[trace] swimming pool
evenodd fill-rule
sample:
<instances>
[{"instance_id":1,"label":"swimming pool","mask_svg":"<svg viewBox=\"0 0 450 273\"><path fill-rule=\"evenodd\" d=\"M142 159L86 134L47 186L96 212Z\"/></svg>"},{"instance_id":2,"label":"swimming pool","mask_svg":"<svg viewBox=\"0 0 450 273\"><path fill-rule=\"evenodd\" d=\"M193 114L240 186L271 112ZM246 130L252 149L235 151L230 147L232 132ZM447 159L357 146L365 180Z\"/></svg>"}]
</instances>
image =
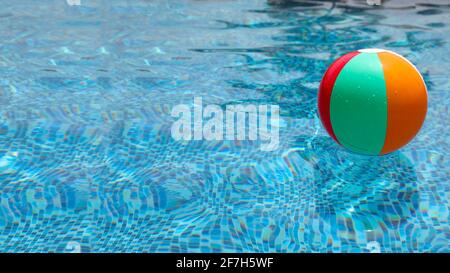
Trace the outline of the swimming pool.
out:
<instances>
[{"instance_id":1,"label":"swimming pool","mask_svg":"<svg viewBox=\"0 0 450 273\"><path fill-rule=\"evenodd\" d=\"M225 1L83 1L74 6L62 1L2 0L0 15L0 251L9 252L449 252L449 147L450 5L424 5L402 8L376 8L362 5L350 6L330 2L277 4L253 0ZM335 144L322 128L317 113L317 89L323 73L332 61L347 52L372 47L393 50L410 59L423 74L429 93L428 113L422 130L412 142L397 152L381 157L370 157L352 154ZM202 97L204 102L222 105L241 103L280 105L280 147L273 151L260 151L258 143L250 141L175 141L171 136L171 110L174 105L192 102L194 96Z\"/></svg>"}]
</instances>

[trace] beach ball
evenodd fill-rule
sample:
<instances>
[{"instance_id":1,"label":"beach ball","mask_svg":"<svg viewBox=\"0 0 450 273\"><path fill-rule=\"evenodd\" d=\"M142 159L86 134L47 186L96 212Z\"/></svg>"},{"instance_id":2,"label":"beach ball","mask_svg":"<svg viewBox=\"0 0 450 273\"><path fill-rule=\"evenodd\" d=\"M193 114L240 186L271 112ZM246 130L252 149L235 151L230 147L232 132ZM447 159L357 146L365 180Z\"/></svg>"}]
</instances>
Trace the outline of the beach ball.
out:
<instances>
[{"instance_id":1,"label":"beach ball","mask_svg":"<svg viewBox=\"0 0 450 273\"><path fill-rule=\"evenodd\" d=\"M331 64L323 77L319 88L318 101L318 108L321 121L329 135L338 143L354 152L369 155L382 155L395 151L410 142L419 131L424 121L427 110L427 90L422 76L412 63L400 55L391 51L376 49L363 49L344 55Z\"/></svg>"}]
</instances>

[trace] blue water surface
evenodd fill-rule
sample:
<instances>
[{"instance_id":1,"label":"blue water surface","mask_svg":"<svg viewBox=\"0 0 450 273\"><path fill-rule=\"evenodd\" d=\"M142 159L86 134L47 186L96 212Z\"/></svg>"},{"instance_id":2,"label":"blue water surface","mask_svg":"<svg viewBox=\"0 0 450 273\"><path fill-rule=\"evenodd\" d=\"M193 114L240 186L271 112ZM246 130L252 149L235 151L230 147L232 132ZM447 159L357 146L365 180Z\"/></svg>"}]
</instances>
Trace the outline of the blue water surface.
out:
<instances>
[{"instance_id":1,"label":"blue water surface","mask_svg":"<svg viewBox=\"0 0 450 273\"><path fill-rule=\"evenodd\" d=\"M79 6L68 5L65 0L0 0L0 252L377 252L449 252L449 244L449 148L450 6L425 4L396 8L326 2L284 3L280 1L247 0L229 1L168 1L82 0ZM333 60L350 51L375 47L396 51L411 60L423 74L429 93L428 114L422 130L412 142L397 152L381 157L371 157L352 154L333 142L322 127L317 114L317 90L323 73ZM250 141L175 141L171 136L171 108L180 103L191 104L195 96L202 97L204 104L276 104L281 108L280 148L273 151L261 152L259 143Z\"/></svg>"}]
</instances>

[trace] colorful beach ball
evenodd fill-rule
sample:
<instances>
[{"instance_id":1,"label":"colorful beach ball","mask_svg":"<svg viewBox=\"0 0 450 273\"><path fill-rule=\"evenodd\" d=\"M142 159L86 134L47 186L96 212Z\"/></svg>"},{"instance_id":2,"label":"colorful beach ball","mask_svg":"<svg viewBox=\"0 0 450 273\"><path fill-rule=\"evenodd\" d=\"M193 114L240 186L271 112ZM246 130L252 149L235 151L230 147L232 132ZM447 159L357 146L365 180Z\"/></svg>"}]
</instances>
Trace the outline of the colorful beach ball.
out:
<instances>
[{"instance_id":1,"label":"colorful beach ball","mask_svg":"<svg viewBox=\"0 0 450 273\"><path fill-rule=\"evenodd\" d=\"M382 155L395 151L410 142L421 128L427 112L427 91L423 78L416 68L405 58L391 51L376 49L364 49L346 54L335 61L327 70L320 85L318 99L319 115L326 130L335 141L353 152L370 155Z\"/></svg>"}]
</instances>

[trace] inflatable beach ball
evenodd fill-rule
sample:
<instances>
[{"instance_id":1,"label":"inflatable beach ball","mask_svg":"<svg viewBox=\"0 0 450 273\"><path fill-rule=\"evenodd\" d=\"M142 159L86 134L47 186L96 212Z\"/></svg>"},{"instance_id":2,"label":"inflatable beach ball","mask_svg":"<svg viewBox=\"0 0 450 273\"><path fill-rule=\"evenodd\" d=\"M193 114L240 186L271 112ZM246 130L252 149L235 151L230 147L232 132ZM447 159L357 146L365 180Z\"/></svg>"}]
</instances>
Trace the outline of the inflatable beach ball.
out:
<instances>
[{"instance_id":1,"label":"inflatable beach ball","mask_svg":"<svg viewBox=\"0 0 450 273\"><path fill-rule=\"evenodd\" d=\"M391 51L376 49L364 49L346 54L335 61L327 70L320 84L318 99L318 107L321 120L326 130L335 141L353 152L370 155L380 155L392 152L407 144L419 131L425 118L427 110L427 90L421 74L407 59Z\"/></svg>"}]
</instances>

